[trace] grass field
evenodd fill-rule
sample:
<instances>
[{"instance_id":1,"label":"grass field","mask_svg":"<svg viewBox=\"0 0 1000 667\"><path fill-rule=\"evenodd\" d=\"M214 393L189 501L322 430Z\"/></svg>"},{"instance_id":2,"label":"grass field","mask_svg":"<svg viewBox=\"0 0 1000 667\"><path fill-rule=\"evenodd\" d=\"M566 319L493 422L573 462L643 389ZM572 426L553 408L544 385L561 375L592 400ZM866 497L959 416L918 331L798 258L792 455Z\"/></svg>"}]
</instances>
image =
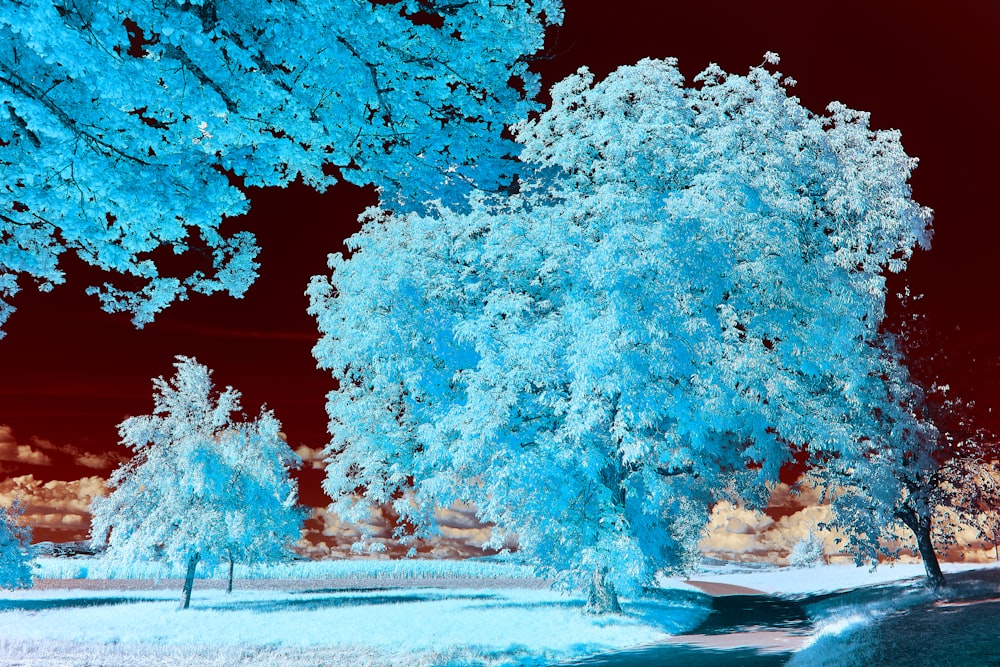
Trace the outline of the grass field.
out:
<instances>
[{"instance_id":1,"label":"grass field","mask_svg":"<svg viewBox=\"0 0 1000 667\"><path fill-rule=\"evenodd\" d=\"M13 667L90 666L94 667L238 665L381 667L390 665L428 667L579 665L855 665L879 656L887 644L879 629L909 613L942 624L962 613L975 620L1000 608L994 597L1000 571L951 565L946 568L959 584L951 599L932 596L921 587L921 566L884 567L875 572L846 566L807 568L708 567L687 581L665 579L655 594L624 602L624 613L599 617L584 613L584 596L553 591L518 563L490 561L305 561L237 571L236 591L224 593L225 566L196 582L190 610L178 610L179 572L152 563L119 569L96 558L41 559L35 589L0 592L0 664ZM994 645L990 634L982 651ZM992 619L982 630L992 633Z\"/></svg>"}]
</instances>

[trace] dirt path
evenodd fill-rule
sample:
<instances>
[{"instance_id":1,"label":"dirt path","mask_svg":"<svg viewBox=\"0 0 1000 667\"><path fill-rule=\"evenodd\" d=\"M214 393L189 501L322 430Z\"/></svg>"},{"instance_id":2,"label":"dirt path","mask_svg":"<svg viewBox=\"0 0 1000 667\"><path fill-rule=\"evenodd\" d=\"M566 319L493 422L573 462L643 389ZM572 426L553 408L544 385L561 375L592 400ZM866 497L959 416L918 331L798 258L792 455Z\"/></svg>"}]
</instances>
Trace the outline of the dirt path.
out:
<instances>
[{"instance_id":1,"label":"dirt path","mask_svg":"<svg viewBox=\"0 0 1000 667\"><path fill-rule=\"evenodd\" d=\"M684 583L695 587L709 595L714 597L732 595L764 595L765 593L759 590L741 586L714 582L688 580Z\"/></svg>"}]
</instances>

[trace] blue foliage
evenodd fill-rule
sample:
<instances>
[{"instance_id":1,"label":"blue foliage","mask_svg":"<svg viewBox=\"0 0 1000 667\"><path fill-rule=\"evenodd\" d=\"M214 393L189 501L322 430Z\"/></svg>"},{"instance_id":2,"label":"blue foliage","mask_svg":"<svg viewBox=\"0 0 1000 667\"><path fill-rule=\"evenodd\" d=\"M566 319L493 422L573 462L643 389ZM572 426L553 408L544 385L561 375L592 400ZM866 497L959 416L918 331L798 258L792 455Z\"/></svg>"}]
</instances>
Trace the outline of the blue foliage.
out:
<instances>
[{"instance_id":1,"label":"blue foliage","mask_svg":"<svg viewBox=\"0 0 1000 667\"><path fill-rule=\"evenodd\" d=\"M222 560L252 564L288 558L292 544L297 541L303 514L297 503L297 489L288 472L301 463L281 437L280 424L267 409L249 423L232 419L240 410L239 393L231 388L215 391L209 370L192 358L178 357L175 378L154 380L154 414L128 418L119 425L123 444L134 450L134 457L114 471L109 481L110 495L93 500L92 540L97 547L107 546L107 561L125 563L147 560L187 563L193 555L210 568Z\"/></svg>"},{"instance_id":2,"label":"blue foliage","mask_svg":"<svg viewBox=\"0 0 1000 667\"><path fill-rule=\"evenodd\" d=\"M912 202L907 182L915 162L903 152L897 132L870 131L867 116L834 103L823 117L803 109L781 84L781 74L760 66L739 77L711 67L687 88L673 61L644 60L597 83L585 69L553 87L551 109L514 129L524 163L538 168L513 197L474 193L463 210L443 205L426 215L369 210L361 232L349 241L352 257L331 256L332 277L316 277L310 287L311 307L323 336L313 353L338 383L328 402L332 437L326 487L339 514L360 517L369 502L391 502L405 521L433 533L432 507L459 501L474 503L482 520L495 523L494 546L516 533L519 546L548 574L578 586L603 567L619 590L633 590L659 569L689 565L713 500L735 496L759 505L796 449L807 445L814 459L857 461L869 453L869 429L885 395L879 325L884 317L885 271L900 271L916 246L929 243L929 212ZM888 473L884 493L899 491Z\"/></svg>"},{"instance_id":3,"label":"blue foliage","mask_svg":"<svg viewBox=\"0 0 1000 667\"><path fill-rule=\"evenodd\" d=\"M19 521L25 510L24 502L16 501L10 506L0 508L0 589L26 588L31 587L33 582L31 569L32 563L31 530L29 526L21 525Z\"/></svg>"},{"instance_id":4,"label":"blue foliage","mask_svg":"<svg viewBox=\"0 0 1000 667\"><path fill-rule=\"evenodd\" d=\"M457 203L472 187L495 189L511 182L513 143L502 136L503 129L532 110L539 78L527 69L527 57L541 48L546 24L562 20L558 0L443 2L336 0L273 2L267 0L137 1L124 3L105 0L26 0L0 5L0 326L11 312L10 297L30 278L44 290L64 280L59 257L69 250L89 264L126 277L123 286L93 287L108 311L130 311L139 327L172 301L193 292L243 294L256 277L254 236L241 231L225 238L218 230L223 218L245 214L248 204L240 186L283 186L297 178L321 190L340 180L379 186L386 206L418 210L431 198ZM152 252L162 247L181 253L203 245L212 259L187 277L164 275Z\"/></svg>"}]
</instances>

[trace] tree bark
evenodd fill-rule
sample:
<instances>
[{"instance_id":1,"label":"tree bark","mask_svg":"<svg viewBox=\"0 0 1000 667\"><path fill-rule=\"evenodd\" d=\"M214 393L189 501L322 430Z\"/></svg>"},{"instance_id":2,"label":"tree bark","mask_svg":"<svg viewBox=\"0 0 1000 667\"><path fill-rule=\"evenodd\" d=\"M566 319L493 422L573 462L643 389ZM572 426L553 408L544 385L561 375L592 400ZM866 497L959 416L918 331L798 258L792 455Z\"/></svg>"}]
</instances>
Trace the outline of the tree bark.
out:
<instances>
[{"instance_id":1,"label":"tree bark","mask_svg":"<svg viewBox=\"0 0 1000 667\"><path fill-rule=\"evenodd\" d=\"M608 567L602 567L595 570L589 589L588 601L584 609L585 613L596 614L621 613L621 609L616 591L613 583L606 578Z\"/></svg>"},{"instance_id":2,"label":"tree bark","mask_svg":"<svg viewBox=\"0 0 1000 667\"><path fill-rule=\"evenodd\" d=\"M926 574L933 588L938 589L942 588L945 583L945 579L940 567L932 542L930 534L930 520L922 521L919 522L919 530L915 532L917 539L918 547L925 569Z\"/></svg>"},{"instance_id":3,"label":"tree bark","mask_svg":"<svg viewBox=\"0 0 1000 667\"><path fill-rule=\"evenodd\" d=\"M184 585L182 590L181 609L188 609L190 604L190 599L193 587L196 568L197 564L200 559L200 554L196 552L190 558L188 562Z\"/></svg>"},{"instance_id":4,"label":"tree bark","mask_svg":"<svg viewBox=\"0 0 1000 667\"><path fill-rule=\"evenodd\" d=\"M907 510L899 516L915 535L919 553L925 568L925 572L929 582L934 589L941 589L945 584L945 579L940 567L938 559L931 538L931 519L930 515L919 514L914 510Z\"/></svg>"},{"instance_id":5,"label":"tree bark","mask_svg":"<svg viewBox=\"0 0 1000 667\"><path fill-rule=\"evenodd\" d=\"M228 575L227 594L231 594L233 589L234 567L234 561L232 555L230 554L229 562Z\"/></svg>"}]
</instances>

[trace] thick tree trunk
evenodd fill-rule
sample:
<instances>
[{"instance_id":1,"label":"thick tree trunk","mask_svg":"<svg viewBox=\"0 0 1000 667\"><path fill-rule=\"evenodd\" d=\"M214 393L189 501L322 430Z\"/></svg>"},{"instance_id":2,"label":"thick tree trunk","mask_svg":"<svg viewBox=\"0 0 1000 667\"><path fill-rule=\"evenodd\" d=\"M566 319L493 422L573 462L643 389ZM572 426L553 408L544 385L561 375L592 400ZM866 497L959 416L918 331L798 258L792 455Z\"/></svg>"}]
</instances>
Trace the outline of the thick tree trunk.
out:
<instances>
[{"instance_id":1,"label":"thick tree trunk","mask_svg":"<svg viewBox=\"0 0 1000 667\"><path fill-rule=\"evenodd\" d=\"M190 604L190 599L193 587L196 568L197 564L200 559L200 554L196 553L190 557L188 562L184 585L182 590L181 609L188 609Z\"/></svg>"},{"instance_id":2,"label":"thick tree trunk","mask_svg":"<svg viewBox=\"0 0 1000 667\"><path fill-rule=\"evenodd\" d=\"M233 589L234 567L234 560L230 554L229 562L228 575L227 593L231 594Z\"/></svg>"},{"instance_id":3,"label":"thick tree trunk","mask_svg":"<svg viewBox=\"0 0 1000 667\"><path fill-rule=\"evenodd\" d=\"M901 517L905 523L915 535L919 552L925 568L925 572L929 582L934 589L941 589L945 584L945 579L940 567L931 537L931 516L919 515L916 511L908 510Z\"/></svg>"},{"instance_id":4,"label":"thick tree trunk","mask_svg":"<svg viewBox=\"0 0 1000 667\"><path fill-rule=\"evenodd\" d=\"M603 567L595 570L590 586L587 603L584 612L592 614L622 613L614 584L606 579L607 568Z\"/></svg>"}]
</instances>

